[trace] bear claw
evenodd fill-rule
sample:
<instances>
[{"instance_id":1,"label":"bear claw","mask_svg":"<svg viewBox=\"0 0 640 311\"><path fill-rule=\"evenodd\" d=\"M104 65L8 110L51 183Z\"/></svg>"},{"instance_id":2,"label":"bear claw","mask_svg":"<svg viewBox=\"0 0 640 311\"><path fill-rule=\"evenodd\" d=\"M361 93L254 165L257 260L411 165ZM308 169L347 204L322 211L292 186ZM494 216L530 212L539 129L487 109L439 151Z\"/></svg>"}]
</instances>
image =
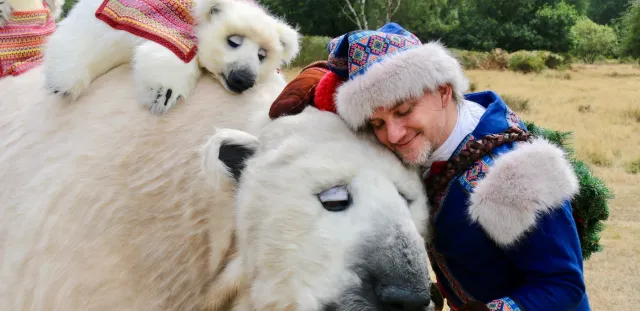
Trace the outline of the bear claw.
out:
<instances>
[{"instance_id":1,"label":"bear claw","mask_svg":"<svg viewBox=\"0 0 640 311\"><path fill-rule=\"evenodd\" d=\"M172 107L182 98L182 95L178 95L176 96L171 88L160 87L156 88L148 88L149 91L147 99L143 99L143 104L150 110L152 114L161 115L165 113Z\"/></svg>"}]
</instances>

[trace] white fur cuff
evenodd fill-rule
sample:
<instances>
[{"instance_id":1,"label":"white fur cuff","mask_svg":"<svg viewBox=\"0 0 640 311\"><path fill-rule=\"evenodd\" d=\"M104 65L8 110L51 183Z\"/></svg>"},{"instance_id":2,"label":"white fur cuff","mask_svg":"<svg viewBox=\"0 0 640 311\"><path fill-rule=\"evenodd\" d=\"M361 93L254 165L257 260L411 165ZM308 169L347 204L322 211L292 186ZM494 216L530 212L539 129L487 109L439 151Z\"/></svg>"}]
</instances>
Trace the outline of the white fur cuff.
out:
<instances>
[{"instance_id":1,"label":"white fur cuff","mask_svg":"<svg viewBox=\"0 0 640 311\"><path fill-rule=\"evenodd\" d=\"M579 191L579 183L571 165L560 148L543 139L537 139L530 143L521 144L517 149L500 156L489 170L485 178L478 183L470 197L469 214L472 220L478 223L496 243L504 247L510 246L523 236L526 232L534 227L537 219L542 214L547 213L560 206L563 201L571 198Z\"/></svg>"},{"instance_id":2,"label":"white fur cuff","mask_svg":"<svg viewBox=\"0 0 640 311\"><path fill-rule=\"evenodd\" d=\"M433 91L438 87L448 83L452 86L455 99L460 102L468 88L469 84L457 59L439 42L430 42L417 48L401 52L390 56L382 62L373 64L364 74L346 82L338 88L335 97L336 108L338 113L352 129L360 128L377 107L391 107L399 101L412 97L421 97L425 90Z\"/></svg>"}]
</instances>

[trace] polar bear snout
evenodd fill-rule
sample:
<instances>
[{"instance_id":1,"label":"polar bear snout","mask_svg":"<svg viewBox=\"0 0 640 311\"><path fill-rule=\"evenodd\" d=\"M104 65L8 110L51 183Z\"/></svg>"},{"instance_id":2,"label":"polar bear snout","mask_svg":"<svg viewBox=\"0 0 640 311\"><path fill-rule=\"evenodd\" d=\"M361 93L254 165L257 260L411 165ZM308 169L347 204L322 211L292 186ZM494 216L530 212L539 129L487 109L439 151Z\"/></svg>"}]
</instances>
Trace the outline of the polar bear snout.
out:
<instances>
[{"instance_id":1,"label":"polar bear snout","mask_svg":"<svg viewBox=\"0 0 640 311\"><path fill-rule=\"evenodd\" d=\"M225 78L225 82L231 91L237 93L241 93L249 89L255 85L256 79L256 75L251 69L242 68L238 69L231 70L229 74Z\"/></svg>"},{"instance_id":2,"label":"polar bear snout","mask_svg":"<svg viewBox=\"0 0 640 311\"><path fill-rule=\"evenodd\" d=\"M423 310L430 305L430 298L428 293L417 292L398 286L383 286L378 293L378 298L387 309L396 310Z\"/></svg>"}]
</instances>

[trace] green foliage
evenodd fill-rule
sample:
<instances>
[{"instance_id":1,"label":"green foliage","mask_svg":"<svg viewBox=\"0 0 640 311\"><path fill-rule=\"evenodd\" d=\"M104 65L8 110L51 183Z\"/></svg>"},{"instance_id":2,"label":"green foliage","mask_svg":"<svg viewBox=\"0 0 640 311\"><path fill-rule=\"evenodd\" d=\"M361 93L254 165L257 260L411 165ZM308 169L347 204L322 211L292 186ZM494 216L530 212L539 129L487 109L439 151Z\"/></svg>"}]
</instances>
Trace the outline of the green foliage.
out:
<instances>
[{"instance_id":1,"label":"green foliage","mask_svg":"<svg viewBox=\"0 0 640 311\"><path fill-rule=\"evenodd\" d=\"M547 51L533 51L540 57L541 57L544 62L546 68L553 69L557 69L568 64L566 58L558 54Z\"/></svg>"},{"instance_id":2,"label":"green foliage","mask_svg":"<svg viewBox=\"0 0 640 311\"><path fill-rule=\"evenodd\" d=\"M593 63L599 57L610 55L615 51L617 40L614 30L610 27L602 25L599 25L587 18L581 18L572 29L572 32L575 38L575 46L572 52L586 63Z\"/></svg>"},{"instance_id":3,"label":"green foliage","mask_svg":"<svg viewBox=\"0 0 640 311\"><path fill-rule=\"evenodd\" d=\"M533 44L533 49L561 52L566 52L572 49L574 41L571 31L571 29L579 17L578 11L572 6L562 1L553 5L546 4L535 13L535 18L530 22L538 37Z\"/></svg>"},{"instance_id":4,"label":"green foliage","mask_svg":"<svg viewBox=\"0 0 640 311\"><path fill-rule=\"evenodd\" d=\"M596 23L603 25L611 24L619 17L624 13L629 0L589 0L589 7L587 16Z\"/></svg>"},{"instance_id":5,"label":"green foliage","mask_svg":"<svg viewBox=\"0 0 640 311\"><path fill-rule=\"evenodd\" d=\"M539 127L532 122L525 122L528 129L533 135L544 138L557 145L565 151L574 171L578 178L580 189L578 194L572 199L573 215L576 222L584 260L590 259L591 254L602 251L602 247L599 234L604 228L604 222L610 217L610 211L608 203L614 196L612 191L607 187L603 181L594 175L587 164L575 158L575 151L569 142L571 137L571 132L560 132Z\"/></svg>"},{"instance_id":6,"label":"green foliage","mask_svg":"<svg viewBox=\"0 0 640 311\"><path fill-rule=\"evenodd\" d=\"M622 17L619 24L621 41L621 54L627 55L636 58L640 58L640 1L635 1L630 5L628 10Z\"/></svg>"},{"instance_id":7,"label":"green foliage","mask_svg":"<svg viewBox=\"0 0 640 311\"><path fill-rule=\"evenodd\" d=\"M328 54L327 45L331 39L330 37L312 36L303 36L301 42L301 49L299 55L291 62L290 67L303 67L314 61L324 60L328 60Z\"/></svg>"},{"instance_id":8,"label":"green foliage","mask_svg":"<svg viewBox=\"0 0 640 311\"><path fill-rule=\"evenodd\" d=\"M545 60L540 54L533 51L518 51L511 54L509 58L508 65L509 70L525 73L539 73L546 68L545 64Z\"/></svg>"}]
</instances>

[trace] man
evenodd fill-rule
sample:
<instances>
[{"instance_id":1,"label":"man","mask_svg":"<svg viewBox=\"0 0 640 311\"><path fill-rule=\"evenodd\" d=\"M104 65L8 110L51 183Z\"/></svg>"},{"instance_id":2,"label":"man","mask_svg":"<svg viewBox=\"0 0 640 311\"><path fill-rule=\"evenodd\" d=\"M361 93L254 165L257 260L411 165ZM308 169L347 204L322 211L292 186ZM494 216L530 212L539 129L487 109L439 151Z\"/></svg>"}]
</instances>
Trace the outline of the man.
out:
<instances>
[{"instance_id":1,"label":"man","mask_svg":"<svg viewBox=\"0 0 640 311\"><path fill-rule=\"evenodd\" d=\"M427 248L439 287L452 310L590 310L584 282L581 248L570 201L578 191L579 183L561 149L528 133L524 124L495 93L490 91L466 94L468 82L459 63L440 43L432 42L424 45L412 34L397 24L391 23L376 31L354 31L333 39L328 46L330 60L311 64L290 83L273 105L270 112L272 118L301 111L308 104L336 113L355 131L369 132L407 164L421 166L431 206L430 235L427 240Z\"/></svg>"}]
</instances>

